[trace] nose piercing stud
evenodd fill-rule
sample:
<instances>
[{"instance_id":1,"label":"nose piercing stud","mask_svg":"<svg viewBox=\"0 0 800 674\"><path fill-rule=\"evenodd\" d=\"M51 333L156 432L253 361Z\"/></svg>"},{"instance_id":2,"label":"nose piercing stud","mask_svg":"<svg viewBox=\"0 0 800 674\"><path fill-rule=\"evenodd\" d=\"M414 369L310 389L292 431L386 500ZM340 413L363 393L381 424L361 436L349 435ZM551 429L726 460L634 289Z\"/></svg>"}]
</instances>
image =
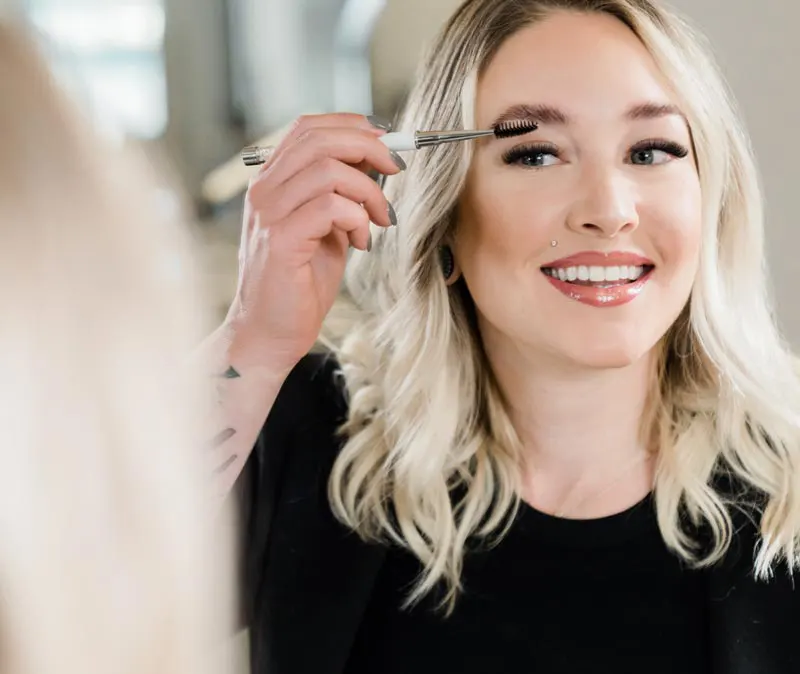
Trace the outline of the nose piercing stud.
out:
<instances>
[{"instance_id":1,"label":"nose piercing stud","mask_svg":"<svg viewBox=\"0 0 800 674\"><path fill-rule=\"evenodd\" d=\"M556 247L558 244L559 243L555 240L552 240L550 243L551 247Z\"/></svg>"}]
</instances>

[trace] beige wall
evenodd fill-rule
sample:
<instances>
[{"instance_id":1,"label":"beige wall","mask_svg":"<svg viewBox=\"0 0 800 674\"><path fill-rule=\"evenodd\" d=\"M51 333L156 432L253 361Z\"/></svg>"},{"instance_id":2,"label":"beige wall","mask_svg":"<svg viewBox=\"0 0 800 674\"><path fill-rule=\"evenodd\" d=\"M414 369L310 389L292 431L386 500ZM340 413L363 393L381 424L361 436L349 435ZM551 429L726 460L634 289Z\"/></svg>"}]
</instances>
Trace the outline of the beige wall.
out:
<instances>
[{"instance_id":1,"label":"beige wall","mask_svg":"<svg viewBox=\"0 0 800 674\"><path fill-rule=\"evenodd\" d=\"M726 75L739 101L754 142L767 196L769 264L775 288L779 320L796 348L800 350L800 308L794 294L800 287L800 265L795 261L800 252L800 219L798 215L800 135L795 129L800 117L800 39L796 36L800 21L800 2L796 0L676 0L671 4L691 17L708 35ZM459 3L455 0L389 0L373 42L374 79L380 83L375 110L388 109L415 67L418 51Z\"/></svg>"}]
</instances>

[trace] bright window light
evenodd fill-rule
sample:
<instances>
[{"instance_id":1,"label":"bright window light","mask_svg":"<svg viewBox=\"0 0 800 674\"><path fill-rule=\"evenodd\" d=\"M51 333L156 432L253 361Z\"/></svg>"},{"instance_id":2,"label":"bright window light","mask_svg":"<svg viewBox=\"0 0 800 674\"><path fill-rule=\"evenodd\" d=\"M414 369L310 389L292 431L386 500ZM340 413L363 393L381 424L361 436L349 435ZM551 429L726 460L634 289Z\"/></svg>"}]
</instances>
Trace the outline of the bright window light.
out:
<instances>
[{"instance_id":1,"label":"bright window light","mask_svg":"<svg viewBox=\"0 0 800 674\"><path fill-rule=\"evenodd\" d=\"M84 0L67 4L53 0L28 0L30 19L49 43L49 53L54 69L66 86L103 129L111 133L143 139L156 139L164 134L168 119L168 105L163 48L165 28L165 15L162 0Z\"/></svg>"}]
</instances>

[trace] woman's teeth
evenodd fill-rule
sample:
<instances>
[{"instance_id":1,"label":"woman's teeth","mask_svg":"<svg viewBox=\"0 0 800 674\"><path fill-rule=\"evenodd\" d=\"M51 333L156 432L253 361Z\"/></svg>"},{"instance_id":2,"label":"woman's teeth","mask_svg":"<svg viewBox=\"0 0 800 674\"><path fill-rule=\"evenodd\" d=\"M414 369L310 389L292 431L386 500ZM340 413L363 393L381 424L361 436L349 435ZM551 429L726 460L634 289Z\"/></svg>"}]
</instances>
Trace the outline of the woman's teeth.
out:
<instances>
[{"instance_id":1,"label":"woman's teeth","mask_svg":"<svg viewBox=\"0 0 800 674\"><path fill-rule=\"evenodd\" d=\"M616 284L634 281L641 277L649 267L641 266L574 266L563 268L543 268L543 273L563 281L579 284L603 284L607 283Z\"/></svg>"}]
</instances>

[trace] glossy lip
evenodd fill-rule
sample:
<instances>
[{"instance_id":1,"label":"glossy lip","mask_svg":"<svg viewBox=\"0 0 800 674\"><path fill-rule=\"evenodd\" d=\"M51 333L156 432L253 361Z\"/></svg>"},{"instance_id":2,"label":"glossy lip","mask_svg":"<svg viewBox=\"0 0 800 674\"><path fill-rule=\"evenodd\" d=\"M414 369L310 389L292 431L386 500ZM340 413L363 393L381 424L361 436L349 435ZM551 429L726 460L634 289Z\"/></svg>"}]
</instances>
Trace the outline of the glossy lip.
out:
<instances>
[{"instance_id":1,"label":"glossy lip","mask_svg":"<svg viewBox=\"0 0 800 674\"><path fill-rule=\"evenodd\" d=\"M638 297L652 276L653 270L652 267L633 283L629 283L605 288L577 285L543 274L547 281L562 293L571 299L595 307L613 307L628 303Z\"/></svg>"},{"instance_id":2,"label":"glossy lip","mask_svg":"<svg viewBox=\"0 0 800 674\"><path fill-rule=\"evenodd\" d=\"M653 261L641 255L633 253L621 251L614 251L605 253L597 251L583 251L542 265L542 268L565 268L573 266L654 266Z\"/></svg>"},{"instance_id":3,"label":"glossy lip","mask_svg":"<svg viewBox=\"0 0 800 674\"><path fill-rule=\"evenodd\" d=\"M606 253L591 251L585 251L553 261L542 266L542 271L546 268L555 269L579 266L645 266L649 267L641 277L632 283L625 283L615 286L603 288L594 286L575 285L543 273L548 282L567 297L587 305L600 308L620 306L634 300L642 291L651 278L655 267L651 260L638 254L617 251Z\"/></svg>"}]
</instances>

